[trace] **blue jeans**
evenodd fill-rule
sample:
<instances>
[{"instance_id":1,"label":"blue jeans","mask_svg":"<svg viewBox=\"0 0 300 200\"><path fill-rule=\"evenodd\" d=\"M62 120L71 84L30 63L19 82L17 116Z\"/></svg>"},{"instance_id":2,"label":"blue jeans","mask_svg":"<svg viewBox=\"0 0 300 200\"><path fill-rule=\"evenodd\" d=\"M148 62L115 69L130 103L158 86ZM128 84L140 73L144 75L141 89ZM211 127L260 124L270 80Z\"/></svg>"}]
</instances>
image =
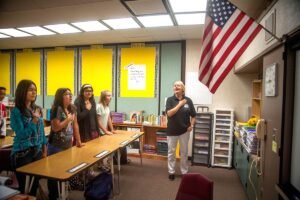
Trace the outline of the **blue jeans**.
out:
<instances>
[{"instance_id":1,"label":"blue jeans","mask_svg":"<svg viewBox=\"0 0 300 200\"><path fill-rule=\"evenodd\" d=\"M42 158L42 153L41 149L36 149L38 148L31 147L31 148L13 153L11 156L11 165L13 169L16 169L20 167L30 163L38 160ZM18 181L19 187L20 192L23 193L25 192L25 183L26 177L24 174L17 172L16 171L16 176ZM32 187L31 191L29 191L29 194L33 196L36 196L36 193L38 186L39 177L35 177Z\"/></svg>"},{"instance_id":2,"label":"blue jeans","mask_svg":"<svg viewBox=\"0 0 300 200\"><path fill-rule=\"evenodd\" d=\"M48 179L48 184L47 182L48 188L48 194L49 200L56 200L58 197L58 188L57 181ZM63 150L63 149L60 148L52 145L50 144L48 144L48 156L55 154Z\"/></svg>"}]
</instances>

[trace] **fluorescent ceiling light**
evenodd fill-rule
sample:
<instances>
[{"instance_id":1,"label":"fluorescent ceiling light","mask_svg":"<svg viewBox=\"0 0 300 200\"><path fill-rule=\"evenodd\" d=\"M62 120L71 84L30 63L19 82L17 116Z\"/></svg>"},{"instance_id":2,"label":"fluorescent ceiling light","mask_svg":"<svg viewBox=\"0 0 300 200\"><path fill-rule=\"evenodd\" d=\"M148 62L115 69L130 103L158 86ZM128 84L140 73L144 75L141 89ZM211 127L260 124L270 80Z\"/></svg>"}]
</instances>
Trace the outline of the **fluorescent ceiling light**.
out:
<instances>
[{"instance_id":1,"label":"fluorescent ceiling light","mask_svg":"<svg viewBox=\"0 0 300 200\"><path fill-rule=\"evenodd\" d=\"M196 13L194 14L176 14L175 17L177 21L178 25L189 25L204 24L205 18L205 13Z\"/></svg>"},{"instance_id":2,"label":"fluorescent ceiling light","mask_svg":"<svg viewBox=\"0 0 300 200\"><path fill-rule=\"evenodd\" d=\"M168 26L173 26L173 25L172 21L169 15L154 15L152 16L145 16L137 17L140 22L146 27L151 27Z\"/></svg>"},{"instance_id":3,"label":"fluorescent ceiling light","mask_svg":"<svg viewBox=\"0 0 300 200\"><path fill-rule=\"evenodd\" d=\"M73 23L71 24L87 32L94 31L98 31L109 30L109 29L98 21L89 21L85 22L79 22Z\"/></svg>"},{"instance_id":4,"label":"fluorescent ceiling light","mask_svg":"<svg viewBox=\"0 0 300 200\"><path fill-rule=\"evenodd\" d=\"M80 30L68 24L58 24L54 25L48 25L43 27L47 27L45 28L49 29L61 34L70 33L74 33L81 32Z\"/></svg>"},{"instance_id":5,"label":"fluorescent ceiling light","mask_svg":"<svg viewBox=\"0 0 300 200\"><path fill-rule=\"evenodd\" d=\"M0 29L0 33L3 33L10 36L17 37L22 37L33 36L29 34L28 34L13 28L9 28L7 29Z\"/></svg>"},{"instance_id":6,"label":"fluorescent ceiling light","mask_svg":"<svg viewBox=\"0 0 300 200\"><path fill-rule=\"evenodd\" d=\"M170 3L173 11L174 13L181 12L191 12L204 11L206 10L206 6L207 0L169 0Z\"/></svg>"},{"instance_id":7,"label":"fluorescent ceiling light","mask_svg":"<svg viewBox=\"0 0 300 200\"><path fill-rule=\"evenodd\" d=\"M103 20L103 22L104 22L114 29L127 29L136 28L140 28L138 24L131 18L121 18L119 19L113 19Z\"/></svg>"},{"instance_id":8,"label":"fluorescent ceiling light","mask_svg":"<svg viewBox=\"0 0 300 200\"><path fill-rule=\"evenodd\" d=\"M0 38L9 38L11 37L0 33Z\"/></svg>"},{"instance_id":9,"label":"fluorescent ceiling light","mask_svg":"<svg viewBox=\"0 0 300 200\"><path fill-rule=\"evenodd\" d=\"M27 27L17 28L23 31L25 31L32 34L37 36L46 35L54 35L55 33L48 30L44 28L37 26L33 26L35 27Z\"/></svg>"}]
</instances>

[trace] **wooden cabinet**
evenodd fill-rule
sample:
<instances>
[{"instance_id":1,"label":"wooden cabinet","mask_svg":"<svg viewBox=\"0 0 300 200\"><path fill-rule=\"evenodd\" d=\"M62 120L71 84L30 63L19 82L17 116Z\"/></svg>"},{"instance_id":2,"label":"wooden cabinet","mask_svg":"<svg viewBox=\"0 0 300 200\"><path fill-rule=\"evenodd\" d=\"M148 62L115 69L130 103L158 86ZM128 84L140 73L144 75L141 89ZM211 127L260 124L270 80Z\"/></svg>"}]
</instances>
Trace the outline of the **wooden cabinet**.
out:
<instances>
[{"instance_id":1,"label":"wooden cabinet","mask_svg":"<svg viewBox=\"0 0 300 200\"><path fill-rule=\"evenodd\" d=\"M213 119L213 113L209 113L207 112L205 113L197 113L196 116L196 121L193 132L193 136L192 155L192 164L201 164L210 166L211 150L212 127Z\"/></svg>"},{"instance_id":2,"label":"wooden cabinet","mask_svg":"<svg viewBox=\"0 0 300 200\"><path fill-rule=\"evenodd\" d=\"M167 157L163 155L157 154L156 149L157 151L157 132L165 131L167 127L163 126L148 125L136 124L114 123L113 123L114 128L119 129L127 130L129 128L138 128L141 130L140 131L144 132L144 136L141 139L143 140L139 143L141 144L143 148L142 147L143 151L146 145L147 147L151 146L154 147L155 151L156 152L150 153L148 153L144 151L142 153L143 157L147 158L156 159L166 160L168 158ZM132 156L140 156L137 154L129 154Z\"/></svg>"},{"instance_id":3,"label":"wooden cabinet","mask_svg":"<svg viewBox=\"0 0 300 200\"><path fill-rule=\"evenodd\" d=\"M214 121L213 139L212 152L212 166L227 167L231 167L232 157L232 149L233 123L234 119L233 110L229 109L217 109L215 110Z\"/></svg>"},{"instance_id":4,"label":"wooden cabinet","mask_svg":"<svg viewBox=\"0 0 300 200\"><path fill-rule=\"evenodd\" d=\"M258 118L260 118L261 114L262 94L262 81L260 80L254 80L252 83L252 115Z\"/></svg>"}]
</instances>

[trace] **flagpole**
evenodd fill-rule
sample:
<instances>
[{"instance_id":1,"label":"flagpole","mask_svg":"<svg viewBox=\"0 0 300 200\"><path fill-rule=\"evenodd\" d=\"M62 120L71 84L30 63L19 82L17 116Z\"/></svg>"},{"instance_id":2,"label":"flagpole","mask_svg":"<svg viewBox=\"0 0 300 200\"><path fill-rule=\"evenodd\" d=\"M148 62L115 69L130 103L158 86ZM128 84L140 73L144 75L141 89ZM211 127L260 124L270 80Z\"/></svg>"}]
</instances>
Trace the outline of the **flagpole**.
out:
<instances>
[{"instance_id":1,"label":"flagpole","mask_svg":"<svg viewBox=\"0 0 300 200\"><path fill-rule=\"evenodd\" d=\"M258 23L262 28L264 30L277 40L280 42L284 41L283 40L283 39L277 37L276 35L266 28L259 23Z\"/></svg>"},{"instance_id":2,"label":"flagpole","mask_svg":"<svg viewBox=\"0 0 300 200\"><path fill-rule=\"evenodd\" d=\"M248 15L246 16L248 16L254 21L261 26L263 30L264 30L277 40L280 42L284 41L283 40L283 39L277 37L276 35L266 28L261 24L259 23L253 18ZM246 12L245 12L237 6L231 2L231 0L228 1L241 11L246 14Z\"/></svg>"}]
</instances>

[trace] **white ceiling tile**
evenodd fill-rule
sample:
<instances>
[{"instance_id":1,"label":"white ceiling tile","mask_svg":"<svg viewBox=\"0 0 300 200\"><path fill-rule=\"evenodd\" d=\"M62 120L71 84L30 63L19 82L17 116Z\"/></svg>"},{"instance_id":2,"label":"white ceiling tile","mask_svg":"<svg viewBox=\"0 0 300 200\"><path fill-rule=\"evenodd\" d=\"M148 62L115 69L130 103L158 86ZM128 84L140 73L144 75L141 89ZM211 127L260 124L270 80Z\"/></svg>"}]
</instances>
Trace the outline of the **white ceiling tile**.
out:
<instances>
[{"instance_id":1,"label":"white ceiling tile","mask_svg":"<svg viewBox=\"0 0 300 200\"><path fill-rule=\"evenodd\" d=\"M127 1L125 2L128 6L135 14L135 15L139 15L156 14L160 14L167 13L167 12L162 2L162 0L136 0L134 1Z\"/></svg>"}]
</instances>

